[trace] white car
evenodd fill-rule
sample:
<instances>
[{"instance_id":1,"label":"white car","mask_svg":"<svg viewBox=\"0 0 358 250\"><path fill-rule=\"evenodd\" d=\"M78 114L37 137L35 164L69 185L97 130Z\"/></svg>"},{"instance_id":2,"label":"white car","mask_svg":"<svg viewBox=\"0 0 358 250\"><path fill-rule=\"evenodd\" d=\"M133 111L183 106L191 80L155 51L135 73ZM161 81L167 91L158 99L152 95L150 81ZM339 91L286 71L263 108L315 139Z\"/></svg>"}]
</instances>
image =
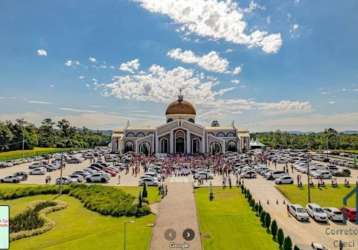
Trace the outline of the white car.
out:
<instances>
[{"instance_id":1,"label":"white car","mask_svg":"<svg viewBox=\"0 0 358 250\"><path fill-rule=\"evenodd\" d=\"M289 213L291 213L296 219L300 221L304 221L308 222L309 220L309 216L305 209L300 205L298 204L290 204L292 205L288 205L288 209Z\"/></svg>"},{"instance_id":2,"label":"white car","mask_svg":"<svg viewBox=\"0 0 358 250\"><path fill-rule=\"evenodd\" d=\"M159 184L159 182L157 178L148 176L142 176L139 180L139 186L145 185L143 184L146 183L146 185L151 186L158 186Z\"/></svg>"},{"instance_id":3,"label":"white car","mask_svg":"<svg viewBox=\"0 0 358 250\"><path fill-rule=\"evenodd\" d=\"M105 173L95 173L90 176L86 177L86 181L89 182L100 182L104 183L109 181L110 179L109 175Z\"/></svg>"},{"instance_id":4,"label":"white car","mask_svg":"<svg viewBox=\"0 0 358 250\"><path fill-rule=\"evenodd\" d=\"M77 174L73 174L67 177L71 180L72 183L82 183L84 181L84 177L81 175Z\"/></svg>"},{"instance_id":5,"label":"white car","mask_svg":"<svg viewBox=\"0 0 358 250\"><path fill-rule=\"evenodd\" d=\"M0 182L3 183L18 183L20 182L20 178L15 176L7 176L5 177L0 179Z\"/></svg>"},{"instance_id":6,"label":"white car","mask_svg":"<svg viewBox=\"0 0 358 250\"><path fill-rule=\"evenodd\" d=\"M294 183L294 179L293 181L292 177L288 176L282 176L280 177L275 180L275 184L292 184Z\"/></svg>"},{"instance_id":7,"label":"white car","mask_svg":"<svg viewBox=\"0 0 358 250\"><path fill-rule=\"evenodd\" d=\"M31 175L45 175L46 170L43 168L34 168L36 169L32 169L29 173Z\"/></svg>"},{"instance_id":8,"label":"white car","mask_svg":"<svg viewBox=\"0 0 358 250\"><path fill-rule=\"evenodd\" d=\"M63 184L71 184L72 182L70 178L66 177L60 177L56 179L56 184L58 185L62 183Z\"/></svg>"},{"instance_id":9,"label":"white car","mask_svg":"<svg viewBox=\"0 0 358 250\"><path fill-rule=\"evenodd\" d=\"M243 173L239 176L241 176L241 178L246 178L250 179L252 178L256 178L256 172L252 170L248 170L250 171L247 171Z\"/></svg>"},{"instance_id":10,"label":"white car","mask_svg":"<svg viewBox=\"0 0 358 250\"><path fill-rule=\"evenodd\" d=\"M337 208L329 207L327 208L323 208L324 211L327 215L329 219L335 222L343 222L345 221L343 213L338 209Z\"/></svg>"},{"instance_id":11,"label":"white car","mask_svg":"<svg viewBox=\"0 0 358 250\"><path fill-rule=\"evenodd\" d=\"M32 169L34 169L42 167L46 167L45 166L43 163L39 162L36 162L32 164L27 168Z\"/></svg>"},{"instance_id":12,"label":"white car","mask_svg":"<svg viewBox=\"0 0 358 250\"><path fill-rule=\"evenodd\" d=\"M308 205L307 203L306 209L309 215L315 220L319 222L328 222L328 217L324 210L317 204L313 203L309 203Z\"/></svg>"}]
</instances>

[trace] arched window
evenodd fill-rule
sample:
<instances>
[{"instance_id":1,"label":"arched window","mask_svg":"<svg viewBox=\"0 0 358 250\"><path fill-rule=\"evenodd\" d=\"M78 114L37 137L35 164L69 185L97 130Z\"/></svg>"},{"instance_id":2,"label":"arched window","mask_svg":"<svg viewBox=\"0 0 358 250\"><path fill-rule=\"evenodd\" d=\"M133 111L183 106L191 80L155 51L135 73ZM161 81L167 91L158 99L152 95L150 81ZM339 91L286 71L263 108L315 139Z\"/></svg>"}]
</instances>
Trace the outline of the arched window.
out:
<instances>
[{"instance_id":1,"label":"arched window","mask_svg":"<svg viewBox=\"0 0 358 250\"><path fill-rule=\"evenodd\" d=\"M142 132L138 132L137 135L137 137L144 137L146 135Z\"/></svg>"},{"instance_id":2,"label":"arched window","mask_svg":"<svg viewBox=\"0 0 358 250\"><path fill-rule=\"evenodd\" d=\"M173 121L173 119L172 118L168 118L167 121L167 123L169 123Z\"/></svg>"},{"instance_id":3,"label":"arched window","mask_svg":"<svg viewBox=\"0 0 358 250\"><path fill-rule=\"evenodd\" d=\"M218 132L216 136L219 137L225 137L225 133L223 132Z\"/></svg>"},{"instance_id":4,"label":"arched window","mask_svg":"<svg viewBox=\"0 0 358 250\"><path fill-rule=\"evenodd\" d=\"M193 118L189 118L188 121L192 123L196 123L195 122Z\"/></svg>"},{"instance_id":5,"label":"arched window","mask_svg":"<svg viewBox=\"0 0 358 250\"><path fill-rule=\"evenodd\" d=\"M132 132L128 132L126 135L126 137L135 137L135 134Z\"/></svg>"},{"instance_id":6,"label":"arched window","mask_svg":"<svg viewBox=\"0 0 358 250\"><path fill-rule=\"evenodd\" d=\"M228 132L227 135L227 137L235 137L235 133L233 132Z\"/></svg>"}]
</instances>

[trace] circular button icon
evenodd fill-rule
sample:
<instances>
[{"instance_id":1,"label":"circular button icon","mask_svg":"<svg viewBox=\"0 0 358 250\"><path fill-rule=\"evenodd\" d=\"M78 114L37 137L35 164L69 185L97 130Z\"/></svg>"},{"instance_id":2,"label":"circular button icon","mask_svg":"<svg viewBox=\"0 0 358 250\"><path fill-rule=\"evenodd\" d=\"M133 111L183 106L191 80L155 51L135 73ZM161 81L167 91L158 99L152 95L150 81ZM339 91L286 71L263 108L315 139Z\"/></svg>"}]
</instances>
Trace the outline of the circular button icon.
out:
<instances>
[{"instance_id":1,"label":"circular button icon","mask_svg":"<svg viewBox=\"0 0 358 250\"><path fill-rule=\"evenodd\" d=\"M165 239L169 241L173 241L176 237L176 231L172 229L167 229L164 234Z\"/></svg>"},{"instance_id":2,"label":"circular button icon","mask_svg":"<svg viewBox=\"0 0 358 250\"><path fill-rule=\"evenodd\" d=\"M195 233L192 229L188 228L187 230L186 228L183 232L183 237L186 241L190 241L194 239L195 235Z\"/></svg>"}]
</instances>

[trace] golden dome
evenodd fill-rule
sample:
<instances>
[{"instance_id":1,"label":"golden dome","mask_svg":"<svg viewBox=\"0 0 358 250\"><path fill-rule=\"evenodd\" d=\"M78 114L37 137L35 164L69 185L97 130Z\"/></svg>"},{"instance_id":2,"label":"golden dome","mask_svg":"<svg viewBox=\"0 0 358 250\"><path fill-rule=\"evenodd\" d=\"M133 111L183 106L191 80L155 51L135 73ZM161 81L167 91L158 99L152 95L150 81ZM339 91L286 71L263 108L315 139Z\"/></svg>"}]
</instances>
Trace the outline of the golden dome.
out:
<instances>
[{"instance_id":1,"label":"golden dome","mask_svg":"<svg viewBox=\"0 0 358 250\"><path fill-rule=\"evenodd\" d=\"M192 115L196 115L196 111L194 107L190 102L183 100L183 96L179 96L178 100L175 101L169 104L166 110L166 115L174 115L179 114Z\"/></svg>"}]
</instances>

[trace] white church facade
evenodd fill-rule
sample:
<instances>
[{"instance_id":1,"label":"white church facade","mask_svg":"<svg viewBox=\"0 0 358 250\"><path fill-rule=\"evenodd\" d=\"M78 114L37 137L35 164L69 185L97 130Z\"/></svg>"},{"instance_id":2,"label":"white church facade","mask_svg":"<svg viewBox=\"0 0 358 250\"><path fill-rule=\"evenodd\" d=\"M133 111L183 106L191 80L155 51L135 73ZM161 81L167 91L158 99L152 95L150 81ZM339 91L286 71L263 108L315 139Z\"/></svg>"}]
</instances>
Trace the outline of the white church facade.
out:
<instances>
[{"instance_id":1,"label":"white church facade","mask_svg":"<svg viewBox=\"0 0 358 250\"><path fill-rule=\"evenodd\" d=\"M117 129L113 131L112 138L112 151L121 154L132 151L132 152L146 154L153 154L157 153L166 154L213 154L224 153L228 151L237 152L244 152L250 148L250 138L249 131L245 129L236 128L234 124L229 127L221 127L217 121L213 121L210 127L205 127L195 122L196 116L196 110L191 103L183 99L183 96L180 95L177 100L169 104L166 110L166 123L154 128L136 128L129 126L123 129Z\"/></svg>"}]
</instances>

